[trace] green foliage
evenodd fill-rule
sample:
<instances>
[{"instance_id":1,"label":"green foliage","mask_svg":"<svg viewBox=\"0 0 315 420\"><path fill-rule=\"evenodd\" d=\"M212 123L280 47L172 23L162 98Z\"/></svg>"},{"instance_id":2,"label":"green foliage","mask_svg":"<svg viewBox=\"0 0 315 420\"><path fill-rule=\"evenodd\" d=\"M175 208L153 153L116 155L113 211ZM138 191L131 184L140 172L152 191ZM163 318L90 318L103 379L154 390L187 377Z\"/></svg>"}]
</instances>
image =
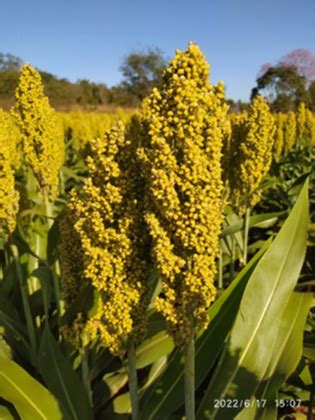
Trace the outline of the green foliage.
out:
<instances>
[{"instance_id":1,"label":"green foliage","mask_svg":"<svg viewBox=\"0 0 315 420\"><path fill-rule=\"evenodd\" d=\"M23 420L39 420L48 419L61 420L62 416L56 400L45 388L18 365L10 359L0 356L0 396L13 404L18 413Z\"/></svg>"},{"instance_id":2,"label":"green foliage","mask_svg":"<svg viewBox=\"0 0 315 420\"><path fill-rule=\"evenodd\" d=\"M269 67L264 74L259 77L256 81L257 85L252 91L252 98L254 97L262 91L267 90L270 99L272 103L272 110L278 112L286 112L295 108L302 102L309 104L309 96L306 87L306 81L304 77L298 74L297 70L293 67L283 66Z\"/></svg>"},{"instance_id":3,"label":"green foliage","mask_svg":"<svg viewBox=\"0 0 315 420\"><path fill-rule=\"evenodd\" d=\"M198 418L212 418L225 419L242 411L243 407L217 407L215 402L229 399L241 401L250 400L264 383L270 380L272 373L268 371L267 366L272 366L274 353L269 350L275 348L276 342L285 343L283 335L288 333L288 325L294 325L296 318L294 313L295 305L291 306L288 312L286 308L291 297L304 261L306 242L308 218L308 184L306 183L295 206L279 233L254 270L245 290L236 319L217 368L200 405ZM308 311L301 311L302 326ZM293 368L289 373L295 368L300 358L293 360ZM291 344L301 346L301 334L298 343ZM286 328L281 324L283 316ZM281 381L275 390L279 388Z\"/></svg>"},{"instance_id":4,"label":"green foliage","mask_svg":"<svg viewBox=\"0 0 315 420\"><path fill-rule=\"evenodd\" d=\"M310 293L315 287L315 164L314 152L307 138L303 138L273 165L262 185L263 193L261 202L254 208L249 220L250 230L248 252L253 257L245 267L241 258L244 248L244 220L226 205L224 226L220 240L221 252L217 262L219 275L215 278L217 297L208 310L210 321L208 328L196 336L196 405L202 420L210 413L210 418L270 419L281 418L285 411L276 408L273 402L276 398L301 398L304 411L311 404L315 389L315 322ZM1 240L0 249L0 418L45 419L128 419L131 411L126 358L113 357L97 338L87 345L72 343L68 328L78 319L91 319L95 314L101 294L91 285L82 288L71 305L65 310L61 278L60 243L62 232L59 225L72 188L81 189L88 172L82 157L89 153L90 130L82 131L82 138L88 146L83 150L72 146L73 139L69 133L66 164L60 171L61 187L57 200L49 205L38 196L33 178L20 167L16 173L16 184L21 194L21 210L17 218L17 227L9 241ZM148 313L148 330L136 349L135 362L138 377L141 419L181 419L184 415L184 379L182 351L167 334L164 321L154 308L154 298L161 293L161 280L152 266L152 287ZM74 84L42 72L49 95L58 103L66 104L76 100L83 93L81 105L88 106L119 98L129 104L131 93L122 86L108 90L84 80ZM266 407L255 407L241 410L213 409L213 399L217 398L267 399ZM0 77L16 73L14 61L0 72ZM82 121L95 129L96 120L81 113ZM135 125L135 138L142 140ZM59 82L64 90L60 94Z\"/></svg>"},{"instance_id":5,"label":"green foliage","mask_svg":"<svg viewBox=\"0 0 315 420\"><path fill-rule=\"evenodd\" d=\"M81 107L89 110L104 106L118 105L119 106L138 106L140 100L142 100L159 81L167 62L160 50L156 48L149 48L145 50L133 52L125 57L120 68L123 76L123 81L112 88L107 87L105 83L95 83L88 80L79 80L75 83L71 82L64 78L60 78L46 71L40 71L41 76L45 87L45 93L49 98L52 105L57 108L65 109L73 107ZM4 54L0 53L0 105L7 109L14 103L14 93L18 83L18 74L23 62L21 59L10 54Z\"/></svg>"},{"instance_id":6,"label":"green foliage","mask_svg":"<svg viewBox=\"0 0 315 420\"><path fill-rule=\"evenodd\" d=\"M161 80L162 74L166 67L167 62L163 55L162 51L156 48L149 48L144 51L136 51L131 53L127 56L124 59L120 69L123 76L123 80L121 87L125 89L130 94L134 104L136 104L147 96L148 96L152 88L158 84Z\"/></svg>"}]
</instances>

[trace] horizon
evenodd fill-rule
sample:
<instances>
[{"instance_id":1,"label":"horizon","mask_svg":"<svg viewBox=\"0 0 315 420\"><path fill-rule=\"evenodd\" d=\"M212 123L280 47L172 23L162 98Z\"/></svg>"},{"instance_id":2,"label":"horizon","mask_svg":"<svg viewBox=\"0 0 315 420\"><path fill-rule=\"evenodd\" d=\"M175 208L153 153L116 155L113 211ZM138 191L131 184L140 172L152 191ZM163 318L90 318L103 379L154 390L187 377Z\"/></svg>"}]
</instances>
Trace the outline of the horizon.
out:
<instances>
[{"instance_id":1,"label":"horizon","mask_svg":"<svg viewBox=\"0 0 315 420\"><path fill-rule=\"evenodd\" d=\"M2 43L1 52L12 54L31 64L37 68L73 82L84 79L97 83L102 83L110 87L118 84L122 78L119 68L124 56L136 50L142 50L148 47L158 47L170 60L174 55L176 49L185 50L190 40L197 42L210 64L210 77L212 84L222 80L226 87L226 94L228 99L247 101L254 86L260 67L267 62L275 63L283 56L294 49L303 48L315 53L315 3L308 0L298 4L294 0L273 2L268 0L262 4L254 4L246 0L239 1L237 5L230 0L225 0L218 5L213 6L204 0L197 0L193 6L187 1L180 2L176 0L170 5L164 0L150 6L142 0L136 0L132 5L125 1L116 2L110 1L105 3L99 0L88 4L82 0L65 4L58 0L52 5L44 5L37 0L31 0L26 4L18 1L5 5L3 13L4 17L0 32Z\"/></svg>"}]
</instances>

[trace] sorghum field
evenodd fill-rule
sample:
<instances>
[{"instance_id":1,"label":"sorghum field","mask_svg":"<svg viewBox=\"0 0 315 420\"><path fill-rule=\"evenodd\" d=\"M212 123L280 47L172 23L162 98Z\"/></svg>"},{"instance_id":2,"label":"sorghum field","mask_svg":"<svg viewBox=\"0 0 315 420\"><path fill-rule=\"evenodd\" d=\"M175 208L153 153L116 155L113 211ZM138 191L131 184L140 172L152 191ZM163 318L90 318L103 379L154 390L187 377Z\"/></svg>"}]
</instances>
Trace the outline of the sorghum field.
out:
<instances>
[{"instance_id":1,"label":"sorghum field","mask_svg":"<svg viewBox=\"0 0 315 420\"><path fill-rule=\"evenodd\" d=\"M28 63L22 67L12 109L0 113L0 418L29 420L46 419L129 419L137 420L194 419L314 419L315 327L313 296L315 281L315 117L302 102L294 112L272 114L264 97L256 95L247 111L232 114L225 99L224 83L209 84L209 64L197 45L191 42L185 51L176 51L160 82L133 112L118 111L112 113L56 112L45 95L40 73Z\"/></svg>"}]
</instances>

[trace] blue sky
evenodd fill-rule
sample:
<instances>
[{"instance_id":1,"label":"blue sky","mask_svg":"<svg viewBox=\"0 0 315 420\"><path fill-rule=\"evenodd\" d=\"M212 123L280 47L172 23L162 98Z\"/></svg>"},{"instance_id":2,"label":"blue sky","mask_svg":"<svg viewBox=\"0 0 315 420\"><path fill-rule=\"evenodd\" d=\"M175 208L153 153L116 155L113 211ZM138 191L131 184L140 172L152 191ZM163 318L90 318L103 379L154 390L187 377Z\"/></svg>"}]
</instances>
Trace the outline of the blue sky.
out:
<instances>
[{"instance_id":1,"label":"blue sky","mask_svg":"<svg viewBox=\"0 0 315 420\"><path fill-rule=\"evenodd\" d=\"M119 82L121 78L119 67L123 57L132 51L150 46L159 47L169 57L173 57L175 49L185 49L189 41L197 42L205 54L211 66L211 79L213 83L223 79L227 87L227 96L236 99L248 99L252 87L261 64L275 61L294 48L308 48L315 54L315 0L217 0L163 0L159 1L141 0L56 0L52 1L24 0L12 0L1 5L0 52L11 53L41 69L73 81L84 78L97 82L104 82L110 86Z\"/></svg>"}]
</instances>

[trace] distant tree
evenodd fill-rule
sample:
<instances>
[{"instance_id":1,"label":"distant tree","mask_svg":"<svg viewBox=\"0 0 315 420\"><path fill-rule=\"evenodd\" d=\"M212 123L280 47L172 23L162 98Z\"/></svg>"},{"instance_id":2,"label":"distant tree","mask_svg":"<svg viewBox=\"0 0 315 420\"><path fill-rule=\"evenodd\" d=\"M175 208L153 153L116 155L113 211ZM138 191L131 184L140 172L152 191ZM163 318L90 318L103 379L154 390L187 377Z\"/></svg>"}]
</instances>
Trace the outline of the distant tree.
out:
<instances>
[{"instance_id":1,"label":"distant tree","mask_svg":"<svg viewBox=\"0 0 315 420\"><path fill-rule=\"evenodd\" d=\"M310 85L308 90L309 92L310 102L310 106L313 111L315 111L315 79Z\"/></svg>"},{"instance_id":2,"label":"distant tree","mask_svg":"<svg viewBox=\"0 0 315 420\"><path fill-rule=\"evenodd\" d=\"M315 78L315 56L312 52L307 49L300 48L291 51L278 60L276 64L268 63L263 64L258 74L258 78L259 77L266 73L269 68L276 67L294 67L299 75L305 78L306 85L309 86Z\"/></svg>"},{"instance_id":3,"label":"distant tree","mask_svg":"<svg viewBox=\"0 0 315 420\"><path fill-rule=\"evenodd\" d=\"M228 112L231 113L236 113L245 111L249 111L250 107L250 104L246 102L239 100L236 102L231 99L227 99L226 101L229 106L229 108Z\"/></svg>"},{"instance_id":4,"label":"distant tree","mask_svg":"<svg viewBox=\"0 0 315 420\"><path fill-rule=\"evenodd\" d=\"M258 77L256 81L257 85L252 90L251 98L254 98L257 94L261 94L264 91L274 111L281 111L285 112L295 108L302 102L309 104L309 94L306 88L306 80L304 76L300 75L295 67L283 66L278 66L274 67L270 67L266 69L265 73Z\"/></svg>"},{"instance_id":5,"label":"distant tree","mask_svg":"<svg viewBox=\"0 0 315 420\"><path fill-rule=\"evenodd\" d=\"M304 77L308 86L315 78L315 55L310 51L306 49L296 49L283 56L279 61L279 66L294 67L297 71L299 75Z\"/></svg>"},{"instance_id":6,"label":"distant tree","mask_svg":"<svg viewBox=\"0 0 315 420\"><path fill-rule=\"evenodd\" d=\"M0 70L1 72L6 71L19 71L23 64L23 60L11 54L6 54L0 53Z\"/></svg>"},{"instance_id":7,"label":"distant tree","mask_svg":"<svg viewBox=\"0 0 315 420\"><path fill-rule=\"evenodd\" d=\"M123 81L120 88L125 89L137 103L149 94L152 88L158 84L161 79L162 74L167 65L167 61L160 50L156 48L149 48L144 51L136 51L131 53L123 59L123 62L120 68L123 77Z\"/></svg>"}]
</instances>

